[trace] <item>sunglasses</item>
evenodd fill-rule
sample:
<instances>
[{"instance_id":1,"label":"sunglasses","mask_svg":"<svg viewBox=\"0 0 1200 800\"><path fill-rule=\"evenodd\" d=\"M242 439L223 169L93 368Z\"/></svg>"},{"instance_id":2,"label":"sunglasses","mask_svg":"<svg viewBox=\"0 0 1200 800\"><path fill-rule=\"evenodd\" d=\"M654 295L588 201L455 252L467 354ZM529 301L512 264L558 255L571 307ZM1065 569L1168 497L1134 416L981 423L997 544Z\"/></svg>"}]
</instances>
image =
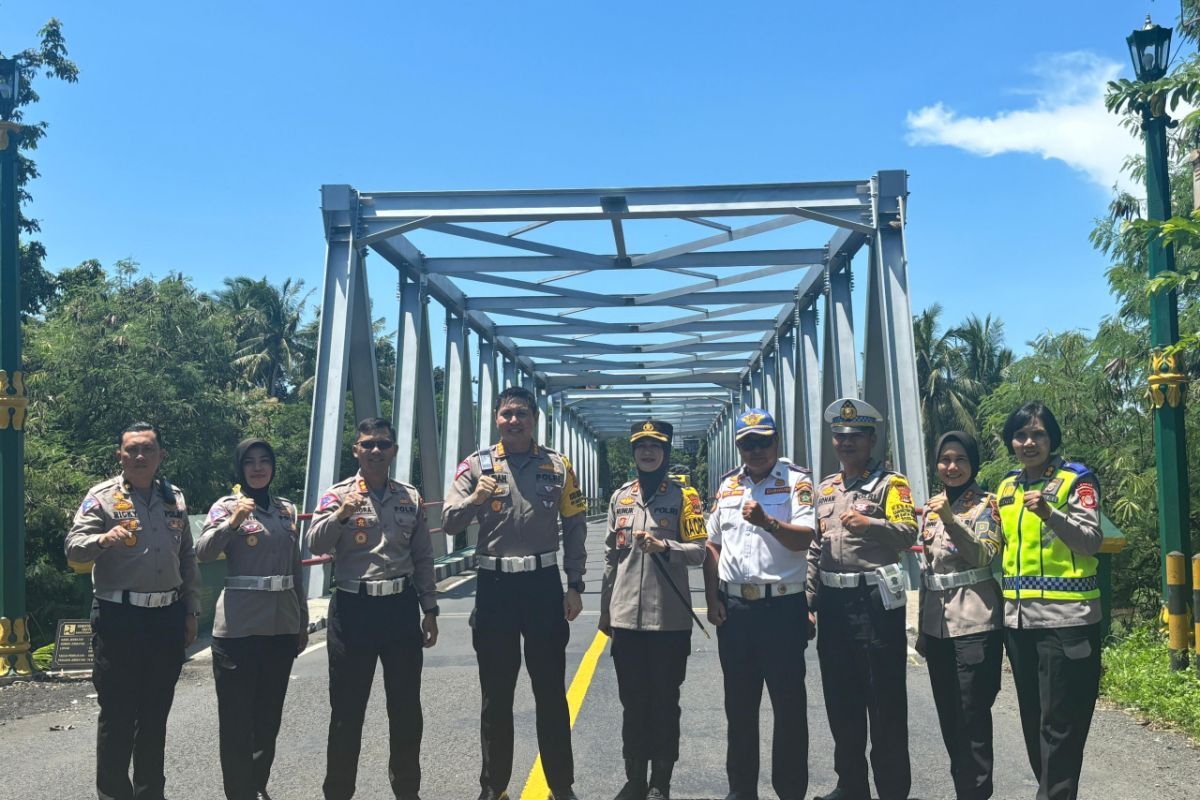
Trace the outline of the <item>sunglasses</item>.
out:
<instances>
[{"instance_id":1,"label":"sunglasses","mask_svg":"<svg viewBox=\"0 0 1200 800\"><path fill-rule=\"evenodd\" d=\"M396 445L393 441L384 439L370 439L357 442L356 445L362 450L367 451L374 450L387 451Z\"/></svg>"},{"instance_id":2,"label":"sunglasses","mask_svg":"<svg viewBox=\"0 0 1200 800\"><path fill-rule=\"evenodd\" d=\"M774 437L754 435L750 435L738 440L736 444L739 450L759 450L769 448L774 442Z\"/></svg>"}]
</instances>

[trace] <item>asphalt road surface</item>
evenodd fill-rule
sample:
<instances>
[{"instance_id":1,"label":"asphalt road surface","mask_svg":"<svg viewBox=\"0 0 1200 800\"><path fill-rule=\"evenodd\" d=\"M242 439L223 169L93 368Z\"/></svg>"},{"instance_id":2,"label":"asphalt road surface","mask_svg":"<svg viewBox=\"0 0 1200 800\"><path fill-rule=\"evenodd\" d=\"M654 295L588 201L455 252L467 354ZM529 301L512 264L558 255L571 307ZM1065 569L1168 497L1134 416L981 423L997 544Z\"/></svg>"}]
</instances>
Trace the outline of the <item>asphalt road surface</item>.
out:
<instances>
[{"instance_id":1,"label":"asphalt road surface","mask_svg":"<svg viewBox=\"0 0 1200 800\"><path fill-rule=\"evenodd\" d=\"M94 798L94 749L97 710L90 682L15 685L0 690L0 751L4 756L3 782L8 797L70 799ZM442 583L440 642L425 655L422 693L425 723L422 757L424 800L474 800L478 794L478 680L467 620L473 601L474 580L460 576ZM602 531L593 525L589 540L588 589L583 613L572 625L567 680L579 705L573 731L578 794L582 800L610 800L624 780L620 752L620 703L607 641L596 642ZM1096 714L1085 759L1081 797L1109 800L1196 800L1200 752L1179 734L1147 728L1118 710L1100 709ZM317 800L321 795L328 710L326 650L322 631L294 666L270 790L274 800ZM679 800L723 798L728 790L724 772L725 726L717 643L694 631L683 697L683 743L671 795ZM167 797L194 800L223 799L218 761L216 704L209 661L201 643L180 680L170 721L167 755ZM910 749L914 777L912 798L954 798L924 664L914 656L908 674ZM1025 800L1037 793L1023 751L1012 679L1007 673L995 710L996 797ZM387 731L381 675L377 673L365 724L357 797L390 798L386 775ZM814 647L807 653L810 739L810 796L833 788L832 752ZM523 671L514 709L517 734L511 795L514 800L545 800L536 780L528 780L537 758L532 695ZM761 720L763 764L759 795L774 798L769 779L771 710L764 700ZM693 602L698 609L705 606L699 571L693 571ZM600 655L589 669L588 651Z\"/></svg>"}]
</instances>

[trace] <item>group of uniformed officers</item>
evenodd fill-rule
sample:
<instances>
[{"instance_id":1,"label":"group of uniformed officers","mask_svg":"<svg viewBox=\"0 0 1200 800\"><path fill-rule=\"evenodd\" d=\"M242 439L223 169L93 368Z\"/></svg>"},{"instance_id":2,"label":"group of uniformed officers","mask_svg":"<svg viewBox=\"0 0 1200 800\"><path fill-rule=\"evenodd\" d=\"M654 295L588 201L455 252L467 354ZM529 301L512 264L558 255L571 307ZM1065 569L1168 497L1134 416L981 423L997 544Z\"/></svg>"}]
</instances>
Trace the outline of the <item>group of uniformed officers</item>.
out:
<instances>
[{"instance_id":1,"label":"group of uniformed officers","mask_svg":"<svg viewBox=\"0 0 1200 800\"><path fill-rule=\"evenodd\" d=\"M599 629L610 636L623 713L622 750L626 780L615 800L668 800L680 741L680 696L695 623L687 568L702 565L708 620L716 626L727 722L727 800L758 800L759 714L764 683L774 708L771 783L780 800L804 800L809 785L805 648L815 635L838 784L818 800L870 800L870 774L880 800L907 799L911 783L907 720L904 554L921 540L919 651L925 656L957 799L993 795L991 707L1000 686L1001 653L1007 648L1038 800L1074 800L1100 675L1100 609L1095 556L1101 544L1098 482L1087 468L1057 456L1062 434L1049 408L1030 402L1010 414L1001 436L1020 464L991 494L978 487L979 449L974 438L960 430L943 435L933 456L944 491L929 499L919 523L908 481L877 458L880 412L861 400L844 397L824 412L841 469L815 484L810 472L781 457L776 423L765 409L745 409L734 426L741 466L723 477L707 518L697 491L668 475L673 426L653 418L633 425L630 438L637 476L615 491L609 503ZM292 661L306 648L308 625L295 506L270 492L277 465L269 442L247 438L234 451L234 492L214 503L194 548L183 493L157 474L166 452L157 428L135 422L117 440L121 475L93 486L79 508L65 544L70 560L94 563L95 684L99 703L96 784L100 800L163 800L165 725L186 649L194 641L199 610L197 562L226 558L229 572L216 609L212 646L224 791L229 800L269 800L267 788ZM587 507L568 458L534 441L538 410L533 394L515 386L501 393L495 406L500 442L463 459L445 498L444 529L451 535L479 522L476 604L470 620L480 679L481 800L507 800L513 760L513 701L523 651L535 699L537 741L551 800L575 800L571 724L564 688L569 624L582 610ZM354 795L363 721L377 662L382 662L389 726L388 780L397 799L416 800L420 785L422 652L438 642L437 602L430 531L419 491L387 476L398 449L392 424L378 417L360 422L352 449L360 469L322 494L304 539L311 553L335 556L327 643L330 706L324 798L342 800Z\"/></svg>"}]
</instances>

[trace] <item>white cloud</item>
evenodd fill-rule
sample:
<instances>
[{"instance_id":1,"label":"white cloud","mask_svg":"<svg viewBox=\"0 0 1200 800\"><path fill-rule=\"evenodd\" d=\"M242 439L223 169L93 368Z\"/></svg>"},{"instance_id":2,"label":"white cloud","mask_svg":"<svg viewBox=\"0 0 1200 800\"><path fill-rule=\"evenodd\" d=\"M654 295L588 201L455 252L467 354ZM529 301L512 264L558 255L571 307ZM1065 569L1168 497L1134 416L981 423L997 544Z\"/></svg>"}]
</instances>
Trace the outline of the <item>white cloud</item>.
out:
<instances>
[{"instance_id":1,"label":"white cloud","mask_svg":"<svg viewBox=\"0 0 1200 800\"><path fill-rule=\"evenodd\" d=\"M1121 118L1103 107L1106 84L1121 73L1121 65L1088 52L1072 52L1045 59L1032 71L1040 80L1034 88L1017 92L1034 98L1032 108L999 112L990 116L961 116L940 102L907 114L907 142L911 145L948 145L985 158L1007 153L1031 153L1063 162L1106 190L1115 186L1142 194L1119 169L1127 157L1141 150L1140 141L1121 125Z\"/></svg>"}]
</instances>

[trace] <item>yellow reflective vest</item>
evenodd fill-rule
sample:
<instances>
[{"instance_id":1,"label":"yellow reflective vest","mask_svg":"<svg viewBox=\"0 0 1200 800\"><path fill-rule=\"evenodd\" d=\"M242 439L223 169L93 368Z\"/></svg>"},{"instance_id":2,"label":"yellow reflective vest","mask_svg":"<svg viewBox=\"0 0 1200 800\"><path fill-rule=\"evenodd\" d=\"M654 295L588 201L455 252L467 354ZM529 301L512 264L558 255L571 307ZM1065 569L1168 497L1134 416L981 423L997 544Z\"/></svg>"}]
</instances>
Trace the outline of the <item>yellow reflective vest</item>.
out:
<instances>
[{"instance_id":1,"label":"yellow reflective vest","mask_svg":"<svg viewBox=\"0 0 1200 800\"><path fill-rule=\"evenodd\" d=\"M1064 513L1073 485L1084 476L1094 477L1090 470L1082 464L1060 461L1050 465L1040 478L1027 484L1019 480L1021 470L1010 473L998 486L997 499L1004 541L1002 590L1004 597L1011 600L1032 599L1078 601L1094 600L1100 597L1096 557L1074 553L1036 514L1026 510L1023 500L1027 491L1040 492L1048 504Z\"/></svg>"}]
</instances>

